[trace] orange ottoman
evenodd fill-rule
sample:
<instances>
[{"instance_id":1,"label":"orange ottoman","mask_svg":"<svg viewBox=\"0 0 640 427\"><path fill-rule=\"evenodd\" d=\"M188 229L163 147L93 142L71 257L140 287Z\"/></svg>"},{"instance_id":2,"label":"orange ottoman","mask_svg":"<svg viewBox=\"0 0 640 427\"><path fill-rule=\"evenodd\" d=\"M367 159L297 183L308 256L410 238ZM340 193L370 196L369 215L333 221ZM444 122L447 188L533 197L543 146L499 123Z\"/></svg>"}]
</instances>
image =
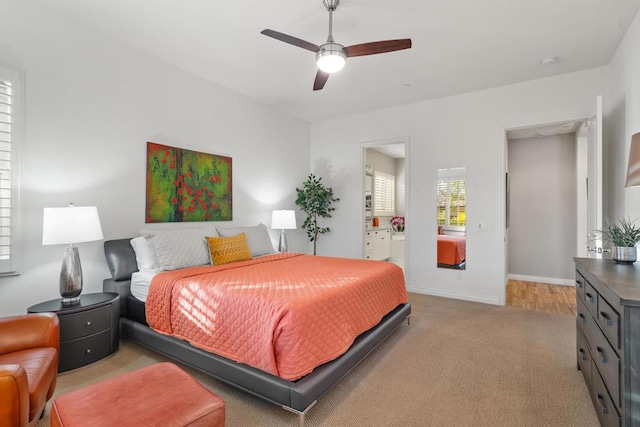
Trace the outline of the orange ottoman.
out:
<instances>
[{"instance_id":1,"label":"orange ottoman","mask_svg":"<svg viewBox=\"0 0 640 427\"><path fill-rule=\"evenodd\" d=\"M193 426L222 427L225 423L225 405L223 400L208 390L180 368L171 363L160 363L85 387L56 398L52 405L50 418L52 427L90 426L94 427L151 426Z\"/></svg>"}]
</instances>

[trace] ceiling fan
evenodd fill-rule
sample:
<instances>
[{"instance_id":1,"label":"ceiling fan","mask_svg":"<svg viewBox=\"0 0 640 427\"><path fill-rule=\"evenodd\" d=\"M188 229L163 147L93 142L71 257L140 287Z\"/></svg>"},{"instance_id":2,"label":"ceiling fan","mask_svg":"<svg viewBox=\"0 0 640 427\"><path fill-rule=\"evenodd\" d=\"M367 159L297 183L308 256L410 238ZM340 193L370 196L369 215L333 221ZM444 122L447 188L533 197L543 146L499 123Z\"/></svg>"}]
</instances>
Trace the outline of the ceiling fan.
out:
<instances>
[{"instance_id":1,"label":"ceiling fan","mask_svg":"<svg viewBox=\"0 0 640 427\"><path fill-rule=\"evenodd\" d=\"M323 4L329 13L329 34L326 42L319 46L301 39L268 29L264 30L260 33L276 39L311 51L316 53L316 61L319 68L315 78L313 90L321 90L325 85L330 74L338 71L343 68L348 57L363 56L396 51L411 48L411 39L403 39L372 42L359 44L346 47L335 42L332 36L332 19L333 13L337 8L340 0L323 0Z\"/></svg>"}]
</instances>

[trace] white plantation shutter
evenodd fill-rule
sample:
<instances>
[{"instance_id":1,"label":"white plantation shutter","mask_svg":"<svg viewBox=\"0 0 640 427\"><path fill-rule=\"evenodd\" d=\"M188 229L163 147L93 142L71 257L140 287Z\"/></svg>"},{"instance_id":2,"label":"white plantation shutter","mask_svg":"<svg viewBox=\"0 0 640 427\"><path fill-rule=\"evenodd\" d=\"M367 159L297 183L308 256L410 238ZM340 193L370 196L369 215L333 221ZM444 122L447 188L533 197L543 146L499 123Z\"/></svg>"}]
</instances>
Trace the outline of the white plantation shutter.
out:
<instances>
[{"instance_id":1,"label":"white plantation shutter","mask_svg":"<svg viewBox=\"0 0 640 427\"><path fill-rule=\"evenodd\" d=\"M18 207L19 196L17 166L17 154L22 125L22 84L23 80L21 71L0 65L0 275L17 274L19 263L18 250L19 230L19 220Z\"/></svg>"},{"instance_id":2,"label":"white plantation shutter","mask_svg":"<svg viewBox=\"0 0 640 427\"><path fill-rule=\"evenodd\" d=\"M456 176L439 178L437 182L437 224L440 225L454 227L466 227L466 177Z\"/></svg>"},{"instance_id":3,"label":"white plantation shutter","mask_svg":"<svg viewBox=\"0 0 640 427\"><path fill-rule=\"evenodd\" d=\"M374 216L395 216L395 176L374 170Z\"/></svg>"}]
</instances>

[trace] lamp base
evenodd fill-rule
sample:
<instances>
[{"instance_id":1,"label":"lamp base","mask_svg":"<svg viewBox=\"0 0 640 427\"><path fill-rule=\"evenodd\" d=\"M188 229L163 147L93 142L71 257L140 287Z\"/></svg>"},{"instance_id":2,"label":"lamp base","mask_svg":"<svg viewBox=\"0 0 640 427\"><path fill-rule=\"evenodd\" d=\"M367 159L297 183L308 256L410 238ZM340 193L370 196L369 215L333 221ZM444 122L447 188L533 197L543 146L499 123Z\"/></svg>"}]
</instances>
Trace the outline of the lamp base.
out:
<instances>
[{"instance_id":1,"label":"lamp base","mask_svg":"<svg viewBox=\"0 0 640 427\"><path fill-rule=\"evenodd\" d=\"M78 303L83 286L82 271L78 249L78 247L65 247L65 251L60 274L60 285L59 289L63 304L69 304Z\"/></svg>"},{"instance_id":2,"label":"lamp base","mask_svg":"<svg viewBox=\"0 0 640 427\"><path fill-rule=\"evenodd\" d=\"M288 246L287 242L286 233L284 229L282 229L281 232L279 242L278 251L281 252L287 252L288 250Z\"/></svg>"}]
</instances>

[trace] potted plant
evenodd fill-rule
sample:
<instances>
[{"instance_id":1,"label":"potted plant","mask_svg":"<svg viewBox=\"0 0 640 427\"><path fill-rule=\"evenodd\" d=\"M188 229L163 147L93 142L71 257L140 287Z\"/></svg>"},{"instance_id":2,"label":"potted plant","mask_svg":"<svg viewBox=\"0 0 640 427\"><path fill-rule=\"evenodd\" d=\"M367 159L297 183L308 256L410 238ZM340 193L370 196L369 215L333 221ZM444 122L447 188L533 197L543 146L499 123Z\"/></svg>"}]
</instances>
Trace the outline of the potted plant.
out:
<instances>
[{"instance_id":1,"label":"potted plant","mask_svg":"<svg viewBox=\"0 0 640 427\"><path fill-rule=\"evenodd\" d=\"M637 259L637 250L636 245L640 240L640 227L636 226L634 222L623 217L618 223L608 221L605 227L598 232L602 235L604 245L611 247L612 258L615 262L624 263L634 263Z\"/></svg>"},{"instance_id":2,"label":"potted plant","mask_svg":"<svg viewBox=\"0 0 640 427\"><path fill-rule=\"evenodd\" d=\"M306 230L307 235L313 244L313 254L316 255L317 247L317 241L319 234L324 234L330 231L330 227L320 227L318 223L318 218L330 218L333 210L332 203L341 200L338 198L334 198L332 188L324 186L321 182L321 178L316 178L314 174L310 174L307 180L303 182L302 188L296 188L297 194L297 198L296 203L307 215L301 227Z\"/></svg>"},{"instance_id":3,"label":"potted plant","mask_svg":"<svg viewBox=\"0 0 640 427\"><path fill-rule=\"evenodd\" d=\"M404 216L394 216L391 220L391 224L395 234L399 234L404 233L405 227L405 220Z\"/></svg>"}]
</instances>

